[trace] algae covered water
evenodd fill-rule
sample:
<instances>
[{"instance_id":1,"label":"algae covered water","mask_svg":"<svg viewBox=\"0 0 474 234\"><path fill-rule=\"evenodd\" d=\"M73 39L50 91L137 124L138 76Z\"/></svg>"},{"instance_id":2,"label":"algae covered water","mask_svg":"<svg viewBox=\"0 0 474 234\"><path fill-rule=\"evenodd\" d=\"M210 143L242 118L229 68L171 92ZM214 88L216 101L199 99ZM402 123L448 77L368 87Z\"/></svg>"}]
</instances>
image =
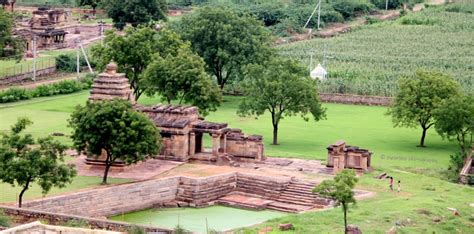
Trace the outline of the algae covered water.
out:
<instances>
[{"instance_id":1,"label":"algae covered water","mask_svg":"<svg viewBox=\"0 0 474 234\"><path fill-rule=\"evenodd\" d=\"M200 233L206 233L206 217L209 229L209 230L222 231L251 225L260 223L270 219L285 216L285 213L266 210L260 211L255 211L219 206L211 206L213 207L199 208L179 208L149 209L141 211L129 213L112 217L110 219L117 221L122 221L137 224L150 225L164 228L173 229L179 224L184 228L189 231Z\"/></svg>"}]
</instances>

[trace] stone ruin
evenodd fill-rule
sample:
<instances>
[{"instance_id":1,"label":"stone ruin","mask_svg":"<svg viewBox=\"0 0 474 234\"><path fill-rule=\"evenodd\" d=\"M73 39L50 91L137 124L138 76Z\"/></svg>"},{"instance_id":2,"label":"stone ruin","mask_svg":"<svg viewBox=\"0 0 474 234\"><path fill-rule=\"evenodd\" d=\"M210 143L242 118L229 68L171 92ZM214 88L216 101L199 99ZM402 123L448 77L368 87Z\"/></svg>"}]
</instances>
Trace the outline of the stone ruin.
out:
<instances>
[{"instance_id":1,"label":"stone ruin","mask_svg":"<svg viewBox=\"0 0 474 234\"><path fill-rule=\"evenodd\" d=\"M56 27L68 21L70 17L70 12L60 9L52 9L48 7L39 7L38 9L32 12L33 15L31 19L22 27L17 28L13 33L23 38L26 42L27 55L31 58L33 49L33 40L36 36L37 42L37 49L58 49L66 47L65 40L66 34L69 34L64 30Z\"/></svg>"},{"instance_id":2,"label":"stone ruin","mask_svg":"<svg viewBox=\"0 0 474 234\"><path fill-rule=\"evenodd\" d=\"M372 153L368 150L359 148L360 147L346 145L345 141L337 141L336 143L328 146L327 148L328 150L327 167L333 167L333 173L336 174L345 168L356 169L365 171L369 171L371 168L371 157Z\"/></svg>"},{"instance_id":3,"label":"stone ruin","mask_svg":"<svg viewBox=\"0 0 474 234\"><path fill-rule=\"evenodd\" d=\"M261 161L265 159L262 136L254 135L247 136L239 129L235 129L229 128L227 123L216 123L207 121L199 115L199 111L197 107L191 106L157 105L149 107L135 104L134 98L127 79L124 74L116 72L117 66L114 64L108 64L105 73L100 74L98 78L94 82L89 100L96 101L118 98L132 102L134 108L148 115L160 130L160 134L162 138L162 150L158 158L178 161L201 160L227 163L231 165L237 161ZM211 139L211 148L206 148L205 142L207 133ZM103 156L97 160L89 159L89 162L97 164Z\"/></svg>"}]
</instances>

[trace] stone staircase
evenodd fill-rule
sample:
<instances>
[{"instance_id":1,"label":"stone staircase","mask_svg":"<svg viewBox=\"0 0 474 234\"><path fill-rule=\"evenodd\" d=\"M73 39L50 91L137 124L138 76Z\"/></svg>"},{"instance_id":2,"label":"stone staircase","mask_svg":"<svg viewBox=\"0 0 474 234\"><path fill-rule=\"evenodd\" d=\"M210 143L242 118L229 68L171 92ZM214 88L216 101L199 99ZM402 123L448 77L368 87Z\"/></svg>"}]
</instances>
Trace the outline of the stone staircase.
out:
<instances>
[{"instance_id":1,"label":"stone staircase","mask_svg":"<svg viewBox=\"0 0 474 234\"><path fill-rule=\"evenodd\" d=\"M280 211L287 212L297 213L308 210L316 208L323 208L331 203L328 199L322 198L317 195L312 193L312 189L317 185L317 183L304 181L292 180L285 189L282 190L279 197L274 202L269 204L267 208Z\"/></svg>"}]
</instances>

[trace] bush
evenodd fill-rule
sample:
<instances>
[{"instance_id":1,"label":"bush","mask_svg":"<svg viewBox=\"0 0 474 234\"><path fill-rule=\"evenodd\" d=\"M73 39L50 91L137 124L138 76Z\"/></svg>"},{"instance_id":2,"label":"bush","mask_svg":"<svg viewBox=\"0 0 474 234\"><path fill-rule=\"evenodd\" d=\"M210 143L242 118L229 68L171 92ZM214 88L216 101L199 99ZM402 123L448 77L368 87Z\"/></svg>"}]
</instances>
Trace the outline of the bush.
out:
<instances>
[{"instance_id":1,"label":"bush","mask_svg":"<svg viewBox=\"0 0 474 234\"><path fill-rule=\"evenodd\" d=\"M464 13L469 14L473 14L474 12L474 6L472 3L464 2L461 2L457 3L453 3L446 6L445 10L449 12Z\"/></svg>"},{"instance_id":2,"label":"bush","mask_svg":"<svg viewBox=\"0 0 474 234\"><path fill-rule=\"evenodd\" d=\"M7 103L30 99L34 97L43 97L56 95L63 94L68 94L80 91L84 89L89 89L91 86L96 75L87 74L85 77L78 80L68 80L57 82L57 83L41 85L31 90L20 88L11 88L4 91L0 92L0 103Z\"/></svg>"},{"instance_id":3,"label":"bush","mask_svg":"<svg viewBox=\"0 0 474 234\"><path fill-rule=\"evenodd\" d=\"M360 1L352 0L339 0L332 4L332 7L344 17L344 19L349 19L355 16L356 16L368 13L373 10L374 10L375 6L372 4L365 1L359 0Z\"/></svg>"},{"instance_id":4,"label":"bush","mask_svg":"<svg viewBox=\"0 0 474 234\"><path fill-rule=\"evenodd\" d=\"M459 152L452 155L450 155L450 164L447 171L447 179L452 182L456 182L455 183L459 182L459 174L461 170L464 165L465 156Z\"/></svg>"},{"instance_id":5,"label":"bush","mask_svg":"<svg viewBox=\"0 0 474 234\"><path fill-rule=\"evenodd\" d=\"M61 54L55 58L56 62L56 68L58 71L69 72L76 72L77 70L77 58L75 55L71 54ZM80 67L87 66L87 62L85 60L83 56L81 56L80 59Z\"/></svg>"},{"instance_id":6,"label":"bush","mask_svg":"<svg viewBox=\"0 0 474 234\"><path fill-rule=\"evenodd\" d=\"M29 93L26 89L20 88L11 88L4 91L0 92L0 103L5 103L14 102L22 100L30 99L31 97L31 93Z\"/></svg>"},{"instance_id":7,"label":"bush","mask_svg":"<svg viewBox=\"0 0 474 234\"><path fill-rule=\"evenodd\" d=\"M427 17L423 15L417 14L412 14L404 16L400 19L400 23L404 25L434 25L439 23L441 22L437 19Z\"/></svg>"},{"instance_id":8,"label":"bush","mask_svg":"<svg viewBox=\"0 0 474 234\"><path fill-rule=\"evenodd\" d=\"M10 219L8 216L4 215L3 211L0 211L0 227L10 227L11 220Z\"/></svg>"}]
</instances>

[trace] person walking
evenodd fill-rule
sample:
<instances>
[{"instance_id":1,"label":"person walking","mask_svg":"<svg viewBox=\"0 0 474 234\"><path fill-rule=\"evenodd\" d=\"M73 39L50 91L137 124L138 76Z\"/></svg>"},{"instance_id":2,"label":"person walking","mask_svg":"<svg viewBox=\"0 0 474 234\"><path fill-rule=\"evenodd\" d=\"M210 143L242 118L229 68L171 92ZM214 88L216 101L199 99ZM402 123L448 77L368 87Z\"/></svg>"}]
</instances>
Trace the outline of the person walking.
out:
<instances>
[{"instance_id":1,"label":"person walking","mask_svg":"<svg viewBox=\"0 0 474 234\"><path fill-rule=\"evenodd\" d=\"M393 188L393 180L394 182L393 177L390 177L389 186L390 190L393 191L394 191Z\"/></svg>"},{"instance_id":2,"label":"person walking","mask_svg":"<svg viewBox=\"0 0 474 234\"><path fill-rule=\"evenodd\" d=\"M398 180L398 185L397 192L399 193L401 190L401 182L402 181Z\"/></svg>"}]
</instances>

